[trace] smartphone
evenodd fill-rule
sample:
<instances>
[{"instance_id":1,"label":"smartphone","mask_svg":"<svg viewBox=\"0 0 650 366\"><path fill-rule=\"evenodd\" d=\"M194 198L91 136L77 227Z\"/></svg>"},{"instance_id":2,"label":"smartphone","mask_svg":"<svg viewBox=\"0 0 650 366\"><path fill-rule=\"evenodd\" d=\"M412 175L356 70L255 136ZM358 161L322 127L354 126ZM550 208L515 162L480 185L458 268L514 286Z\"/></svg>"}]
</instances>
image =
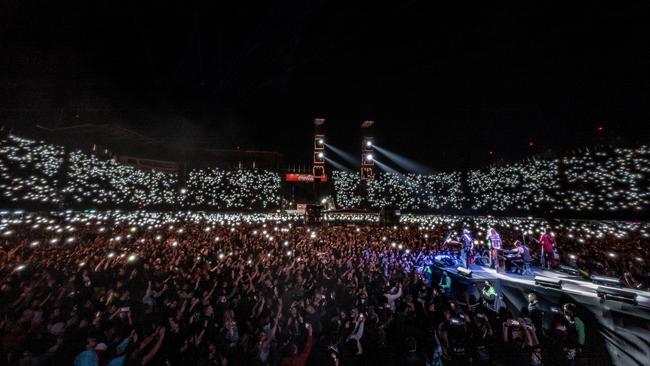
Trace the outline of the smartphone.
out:
<instances>
[{"instance_id":1,"label":"smartphone","mask_svg":"<svg viewBox=\"0 0 650 366\"><path fill-rule=\"evenodd\" d=\"M128 307L124 307L120 308L120 312L128 312L130 309L130 307L126 306Z\"/></svg>"}]
</instances>

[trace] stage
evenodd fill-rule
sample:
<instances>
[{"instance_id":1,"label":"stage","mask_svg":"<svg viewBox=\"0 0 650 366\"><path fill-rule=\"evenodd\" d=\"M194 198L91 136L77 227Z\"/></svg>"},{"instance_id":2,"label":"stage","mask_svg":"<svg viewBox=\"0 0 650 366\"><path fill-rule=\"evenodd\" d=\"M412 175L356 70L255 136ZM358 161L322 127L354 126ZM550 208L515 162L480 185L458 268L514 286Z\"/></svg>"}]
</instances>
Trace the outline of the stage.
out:
<instances>
[{"instance_id":1,"label":"stage","mask_svg":"<svg viewBox=\"0 0 650 366\"><path fill-rule=\"evenodd\" d=\"M437 284L443 271L447 271L456 290L452 295L461 302L465 302L465 295L479 298L478 290L482 289L484 280L490 281L497 291L498 297L494 307L495 311L503 305L517 317L521 308L527 306L527 293L536 292L541 309L545 312L543 327L550 330L553 326L554 309L570 301L578 306L578 314L585 323L587 330L587 347L592 360L608 361L600 364L631 365L645 365L650 357L650 347L645 340L650 322L650 292L616 287L599 285L581 277L554 270L546 270L531 267L532 275L520 275L512 273L499 273L494 269L477 265L471 265L471 276L464 276L457 271L456 267L448 266L432 266L432 284ZM633 301L623 301L602 296L603 291L620 292L633 296ZM536 283L535 277L542 280L546 279L560 287L542 286Z\"/></svg>"}]
</instances>

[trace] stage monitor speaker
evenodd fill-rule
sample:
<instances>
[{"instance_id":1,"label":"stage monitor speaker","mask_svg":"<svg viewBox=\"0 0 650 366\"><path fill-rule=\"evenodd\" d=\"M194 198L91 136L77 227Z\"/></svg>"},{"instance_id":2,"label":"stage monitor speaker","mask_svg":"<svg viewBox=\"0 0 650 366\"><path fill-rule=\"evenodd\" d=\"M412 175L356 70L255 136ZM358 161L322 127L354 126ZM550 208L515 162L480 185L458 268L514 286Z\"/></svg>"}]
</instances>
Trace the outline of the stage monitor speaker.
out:
<instances>
[{"instance_id":1,"label":"stage monitor speaker","mask_svg":"<svg viewBox=\"0 0 650 366\"><path fill-rule=\"evenodd\" d=\"M535 284L540 286L554 288L561 289L562 287L562 280L552 278L537 276L534 277Z\"/></svg>"},{"instance_id":2,"label":"stage monitor speaker","mask_svg":"<svg viewBox=\"0 0 650 366\"><path fill-rule=\"evenodd\" d=\"M459 275L464 276L462 277L472 278L472 271L463 267L457 267L457 271Z\"/></svg>"},{"instance_id":3,"label":"stage monitor speaker","mask_svg":"<svg viewBox=\"0 0 650 366\"><path fill-rule=\"evenodd\" d=\"M591 275L590 278L592 282L603 285L621 287L621 282L620 278L597 275Z\"/></svg>"},{"instance_id":4,"label":"stage monitor speaker","mask_svg":"<svg viewBox=\"0 0 650 366\"><path fill-rule=\"evenodd\" d=\"M619 301L630 304L637 305L637 295L635 292L616 288L605 287L599 286L596 291L598 296L602 301L607 300Z\"/></svg>"},{"instance_id":5,"label":"stage monitor speaker","mask_svg":"<svg viewBox=\"0 0 650 366\"><path fill-rule=\"evenodd\" d=\"M452 259L449 255L436 255L434 258L435 265L438 267L442 268L446 267L450 267L454 265L454 263Z\"/></svg>"},{"instance_id":6,"label":"stage monitor speaker","mask_svg":"<svg viewBox=\"0 0 650 366\"><path fill-rule=\"evenodd\" d=\"M568 274L575 276L579 275L579 271L576 268L564 265L559 265L558 268L561 271Z\"/></svg>"}]
</instances>

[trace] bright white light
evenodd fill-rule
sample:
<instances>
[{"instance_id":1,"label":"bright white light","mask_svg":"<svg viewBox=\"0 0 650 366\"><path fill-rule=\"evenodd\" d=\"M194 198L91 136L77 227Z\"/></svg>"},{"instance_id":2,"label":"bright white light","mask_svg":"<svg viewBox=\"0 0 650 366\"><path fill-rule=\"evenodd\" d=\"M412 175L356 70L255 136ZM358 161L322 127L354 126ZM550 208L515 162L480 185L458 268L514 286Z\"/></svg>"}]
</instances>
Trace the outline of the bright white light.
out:
<instances>
[{"instance_id":1,"label":"bright white light","mask_svg":"<svg viewBox=\"0 0 650 366\"><path fill-rule=\"evenodd\" d=\"M373 154L367 154L366 156L366 160L368 161L372 161L374 159Z\"/></svg>"},{"instance_id":2,"label":"bright white light","mask_svg":"<svg viewBox=\"0 0 650 366\"><path fill-rule=\"evenodd\" d=\"M108 259L109 258L113 258L115 255L115 253L111 252L107 254Z\"/></svg>"},{"instance_id":3,"label":"bright white light","mask_svg":"<svg viewBox=\"0 0 650 366\"><path fill-rule=\"evenodd\" d=\"M39 241L32 241L30 244L31 247L34 247L39 245Z\"/></svg>"},{"instance_id":4,"label":"bright white light","mask_svg":"<svg viewBox=\"0 0 650 366\"><path fill-rule=\"evenodd\" d=\"M317 154L318 158L323 158L324 157L324 153L320 152Z\"/></svg>"},{"instance_id":5,"label":"bright white light","mask_svg":"<svg viewBox=\"0 0 650 366\"><path fill-rule=\"evenodd\" d=\"M25 269L26 267L26 265L22 264L20 265L19 265L14 269L17 271L21 271Z\"/></svg>"},{"instance_id":6,"label":"bright white light","mask_svg":"<svg viewBox=\"0 0 650 366\"><path fill-rule=\"evenodd\" d=\"M366 146L369 147L373 146L372 145L372 141L371 140L367 140L366 142Z\"/></svg>"},{"instance_id":7,"label":"bright white light","mask_svg":"<svg viewBox=\"0 0 650 366\"><path fill-rule=\"evenodd\" d=\"M129 255L128 260L130 262L132 262L136 260L137 258L138 257L134 254L130 254L132 255Z\"/></svg>"},{"instance_id":8,"label":"bright white light","mask_svg":"<svg viewBox=\"0 0 650 366\"><path fill-rule=\"evenodd\" d=\"M319 144L323 144L324 142L324 140L323 139L319 139L318 142Z\"/></svg>"}]
</instances>

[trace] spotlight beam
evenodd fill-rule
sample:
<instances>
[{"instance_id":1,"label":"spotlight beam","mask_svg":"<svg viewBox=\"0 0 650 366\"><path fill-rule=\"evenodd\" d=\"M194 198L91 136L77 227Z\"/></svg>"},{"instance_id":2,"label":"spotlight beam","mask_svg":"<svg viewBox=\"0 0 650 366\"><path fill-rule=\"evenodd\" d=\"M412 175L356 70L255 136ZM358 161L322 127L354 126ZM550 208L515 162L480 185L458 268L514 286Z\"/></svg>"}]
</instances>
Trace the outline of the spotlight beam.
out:
<instances>
[{"instance_id":1,"label":"spotlight beam","mask_svg":"<svg viewBox=\"0 0 650 366\"><path fill-rule=\"evenodd\" d=\"M396 170L387 165L382 163L379 161L375 159L374 158L374 163L381 169L386 172L399 174L400 173Z\"/></svg>"},{"instance_id":2,"label":"spotlight beam","mask_svg":"<svg viewBox=\"0 0 650 366\"><path fill-rule=\"evenodd\" d=\"M348 172L349 172L352 170L347 167L339 163L328 157L323 158L331 165L338 170Z\"/></svg>"},{"instance_id":3,"label":"spotlight beam","mask_svg":"<svg viewBox=\"0 0 650 366\"><path fill-rule=\"evenodd\" d=\"M409 172L420 173L431 173L432 169L424 165L402 156L375 145L374 147L376 151L382 154L401 168Z\"/></svg>"},{"instance_id":4,"label":"spotlight beam","mask_svg":"<svg viewBox=\"0 0 650 366\"><path fill-rule=\"evenodd\" d=\"M360 165L356 158L352 155L340 149L325 142L325 146L330 150L339 156L353 167L357 167Z\"/></svg>"}]
</instances>

